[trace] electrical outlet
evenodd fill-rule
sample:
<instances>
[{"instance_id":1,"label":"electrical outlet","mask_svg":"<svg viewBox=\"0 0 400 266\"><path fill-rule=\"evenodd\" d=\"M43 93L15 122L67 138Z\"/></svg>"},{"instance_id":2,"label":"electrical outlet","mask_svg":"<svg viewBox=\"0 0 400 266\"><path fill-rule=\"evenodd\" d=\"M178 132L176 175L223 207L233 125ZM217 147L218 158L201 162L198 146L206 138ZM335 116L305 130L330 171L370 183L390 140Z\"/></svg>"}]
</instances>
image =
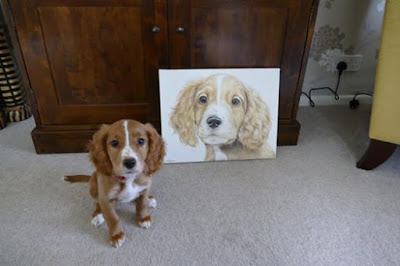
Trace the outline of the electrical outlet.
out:
<instances>
[{"instance_id":1,"label":"electrical outlet","mask_svg":"<svg viewBox=\"0 0 400 266\"><path fill-rule=\"evenodd\" d=\"M338 55L334 57L333 64L335 66L341 61L348 63L347 64L347 69L345 70L346 72L351 71L359 71L363 61L363 55Z\"/></svg>"}]
</instances>

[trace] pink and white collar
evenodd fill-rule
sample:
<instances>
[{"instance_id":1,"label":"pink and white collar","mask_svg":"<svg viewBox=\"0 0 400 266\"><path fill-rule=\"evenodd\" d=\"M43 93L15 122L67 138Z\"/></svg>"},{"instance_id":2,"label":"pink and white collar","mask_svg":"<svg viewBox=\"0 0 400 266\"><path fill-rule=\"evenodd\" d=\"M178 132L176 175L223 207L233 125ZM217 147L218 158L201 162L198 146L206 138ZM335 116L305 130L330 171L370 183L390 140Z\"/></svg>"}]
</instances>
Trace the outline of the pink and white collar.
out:
<instances>
[{"instance_id":1,"label":"pink and white collar","mask_svg":"<svg viewBox=\"0 0 400 266\"><path fill-rule=\"evenodd\" d=\"M127 177L123 176L115 176L115 180L119 182L125 182L127 179Z\"/></svg>"}]
</instances>

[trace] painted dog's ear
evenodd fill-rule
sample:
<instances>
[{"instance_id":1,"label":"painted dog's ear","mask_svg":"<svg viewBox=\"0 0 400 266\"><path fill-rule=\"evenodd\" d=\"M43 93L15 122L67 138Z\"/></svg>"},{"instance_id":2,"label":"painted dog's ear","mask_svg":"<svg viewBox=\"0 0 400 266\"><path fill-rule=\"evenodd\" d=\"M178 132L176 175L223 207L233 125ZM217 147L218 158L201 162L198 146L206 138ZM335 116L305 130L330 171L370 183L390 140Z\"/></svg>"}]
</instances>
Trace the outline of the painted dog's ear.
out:
<instances>
[{"instance_id":1,"label":"painted dog's ear","mask_svg":"<svg viewBox=\"0 0 400 266\"><path fill-rule=\"evenodd\" d=\"M247 108L245 117L243 122L239 130L238 138L244 147L250 150L260 148L265 142L269 134L271 126L271 121L270 114L268 108L266 104L263 100L257 93L250 89L246 88L247 104Z\"/></svg>"},{"instance_id":2,"label":"painted dog's ear","mask_svg":"<svg viewBox=\"0 0 400 266\"><path fill-rule=\"evenodd\" d=\"M178 134L181 142L187 145L194 147L197 145L198 141L196 134L196 127L194 113L195 93L196 95L197 88L202 81L203 80L196 81L188 83L180 93L178 97L177 103L170 117L169 124L173 128L174 132Z\"/></svg>"},{"instance_id":3,"label":"painted dog's ear","mask_svg":"<svg viewBox=\"0 0 400 266\"><path fill-rule=\"evenodd\" d=\"M105 175L112 175L112 166L107 150L107 142L109 127L109 125L102 125L98 131L94 134L92 139L89 143L89 156L91 161L97 170Z\"/></svg>"}]
</instances>

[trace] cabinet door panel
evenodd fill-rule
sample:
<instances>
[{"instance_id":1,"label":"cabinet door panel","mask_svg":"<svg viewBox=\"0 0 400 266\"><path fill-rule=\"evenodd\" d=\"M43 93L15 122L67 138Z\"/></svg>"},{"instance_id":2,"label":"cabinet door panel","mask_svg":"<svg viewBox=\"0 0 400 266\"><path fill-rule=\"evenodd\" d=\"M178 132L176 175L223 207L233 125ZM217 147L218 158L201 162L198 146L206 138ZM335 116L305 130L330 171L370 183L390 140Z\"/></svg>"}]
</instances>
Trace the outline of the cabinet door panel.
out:
<instances>
[{"instance_id":1,"label":"cabinet door panel","mask_svg":"<svg viewBox=\"0 0 400 266\"><path fill-rule=\"evenodd\" d=\"M170 60L171 68L205 68L274 67L281 68L279 117L280 121L291 121L296 93L306 41L308 25L313 0L283 0L279 1L273 0L230 0L171 0L169 4ZM185 28L184 32L177 32L178 27ZM182 13L182 9L188 11Z\"/></svg>"},{"instance_id":2,"label":"cabinet door panel","mask_svg":"<svg viewBox=\"0 0 400 266\"><path fill-rule=\"evenodd\" d=\"M40 117L42 124L71 124L108 123L123 118L133 118L146 121L159 121L159 99L157 75L156 69L162 64L166 65L167 49L162 43L167 41L166 15L165 2L161 1L132 0L122 1L68 1L46 0L28 1L18 0L11 3L16 19L16 25L32 86L36 95ZM161 31L153 34L152 27L157 24Z\"/></svg>"},{"instance_id":3,"label":"cabinet door panel","mask_svg":"<svg viewBox=\"0 0 400 266\"><path fill-rule=\"evenodd\" d=\"M236 66L238 67L251 65L254 66L264 66L271 67L280 65L286 18L287 13L285 9L255 8L248 7L246 8L219 8L215 9L205 8L194 9L192 15L193 34L191 39L193 43L192 47L191 64L197 67L218 66L223 67Z\"/></svg>"}]
</instances>

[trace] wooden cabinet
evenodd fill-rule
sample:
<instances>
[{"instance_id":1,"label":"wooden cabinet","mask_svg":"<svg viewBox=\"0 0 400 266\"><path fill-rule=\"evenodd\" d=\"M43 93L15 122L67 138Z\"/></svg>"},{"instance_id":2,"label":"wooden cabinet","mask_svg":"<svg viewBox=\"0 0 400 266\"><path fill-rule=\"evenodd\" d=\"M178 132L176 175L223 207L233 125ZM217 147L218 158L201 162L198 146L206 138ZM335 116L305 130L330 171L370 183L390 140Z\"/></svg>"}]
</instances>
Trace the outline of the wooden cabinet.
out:
<instances>
[{"instance_id":1,"label":"wooden cabinet","mask_svg":"<svg viewBox=\"0 0 400 266\"><path fill-rule=\"evenodd\" d=\"M296 144L300 126L296 120L297 105L315 18L317 1L311 0L78 0L74 1L60 0L3 0L3 5L14 21L22 56L31 88L37 126L32 133L37 153L83 151L90 136L101 123L110 123L121 118L130 118L152 123L160 129L160 116L158 82L158 68L214 68L281 67L281 78L279 106L279 145Z\"/></svg>"}]
</instances>

